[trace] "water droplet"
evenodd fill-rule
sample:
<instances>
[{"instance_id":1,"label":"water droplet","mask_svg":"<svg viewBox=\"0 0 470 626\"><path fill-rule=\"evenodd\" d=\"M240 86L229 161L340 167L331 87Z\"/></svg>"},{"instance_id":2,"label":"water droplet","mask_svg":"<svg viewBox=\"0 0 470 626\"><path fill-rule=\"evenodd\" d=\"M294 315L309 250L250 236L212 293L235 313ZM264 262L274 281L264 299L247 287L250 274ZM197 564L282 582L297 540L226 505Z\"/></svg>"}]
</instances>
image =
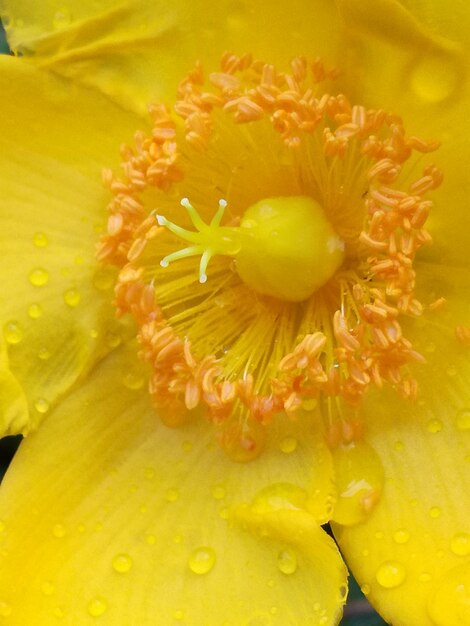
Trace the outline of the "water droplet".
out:
<instances>
[{"instance_id":1,"label":"water droplet","mask_svg":"<svg viewBox=\"0 0 470 626\"><path fill-rule=\"evenodd\" d=\"M376 578L378 583L385 588L394 588L402 584L406 576L406 572L402 564L395 561L386 561L380 565L376 572Z\"/></svg>"},{"instance_id":2,"label":"water droplet","mask_svg":"<svg viewBox=\"0 0 470 626\"><path fill-rule=\"evenodd\" d=\"M123 378L123 382L126 387L131 390L138 390L143 388L145 381L144 376L139 372L134 372L130 371L125 374Z\"/></svg>"},{"instance_id":3,"label":"water droplet","mask_svg":"<svg viewBox=\"0 0 470 626\"><path fill-rule=\"evenodd\" d=\"M291 575L295 573L297 569L297 558L294 552L290 549L284 549L279 552L277 558L277 564L279 569L283 574L287 575Z\"/></svg>"},{"instance_id":4,"label":"water droplet","mask_svg":"<svg viewBox=\"0 0 470 626\"><path fill-rule=\"evenodd\" d=\"M228 507L224 507L219 510L219 517L224 520L228 520L230 516L230 511Z\"/></svg>"},{"instance_id":5,"label":"water droplet","mask_svg":"<svg viewBox=\"0 0 470 626\"><path fill-rule=\"evenodd\" d=\"M443 427L443 426L442 422L438 419L432 419L428 421L427 426L427 430L431 433L436 433L441 431Z\"/></svg>"},{"instance_id":6,"label":"water droplet","mask_svg":"<svg viewBox=\"0 0 470 626\"><path fill-rule=\"evenodd\" d=\"M47 237L44 233L40 232L38 232L34 234L33 238L33 242L36 247L41 248L42 248L47 246L49 242Z\"/></svg>"},{"instance_id":7,"label":"water droplet","mask_svg":"<svg viewBox=\"0 0 470 626\"><path fill-rule=\"evenodd\" d=\"M105 599L101 597L96 597L89 602L87 608L88 612L91 616L96 617L103 615L106 611L108 607L107 603Z\"/></svg>"},{"instance_id":8,"label":"water droplet","mask_svg":"<svg viewBox=\"0 0 470 626\"><path fill-rule=\"evenodd\" d=\"M3 601L0 600L0 616L3 617L9 617L12 613L12 608L7 602Z\"/></svg>"},{"instance_id":9,"label":"water droplet","mask_svg":"<svg viewBox=\"0 0 470 626\"><path fill-rule=\"evenodd\" d=\"M146 539L147 544L150 545L155 545L156 543L156 536L153 534L147 534Z\"/></svg>"},{"instance_id":10,"label":"water droplet","mask_svg":"<svg viewBox=\"0 0 470 626\"><path fill-rule=\"evenodd\" d=\"M64 300L64 301L70 308L74 308L77 307L81 300L81 295L79 291L73 288L71 288L65 292L63 296Z\"/></svg>"},{"instance_id":11,"label":"water droplet","mask_svg":"<svg viewBox=\"0 0 470 626\"><path fill-rule=\"evenodd\" d=\"M101 268L96 271L93 277L93 284L96 289L100 291L106 291L112 288L115 282L116 276L116 272L113 268L104 267L106 268Z\"/></svg>"},{"instance_id":12,"label":"water droplet","mask_svg":"<svg viewBox=\"0 0 470 626\"><path fill-rule=\"evenodd\" d=\"M288 483L275 483L264 488L257 493L251 505L251 512L258 516L266 515L275 511L284 510L291 510L293 511L306 508L308 496L306 491L295 485Z\"/></svg>"},{"instance_id":13,"label":"water droplet","mask_svg":"<svg viewBox=\"0 0 470 626\"><path fill-rule=\"evenodd\" d=\"M29 280L32 285L36 287L41 287L47 284L49 279L49 275L47 271L41 268L36 268L30 272L29 276Z\"/></svg>"},{"instance_id":14,"label":"water droplet","mask_svg":"<svg viewBox=\"0 0 470 626\"><path fill-rule=\"evenodd\" d=\"M50 404L47 400L43 398L40 398L35 401L34 406L37 412L41 414L44 414L48 412L50 408Z\"/></svg>"},{"instance_id":15,"label":"water droplet","mask_svg":"<svg viewBox=\"0 0 470 626\"><path fill-rule=\"evenodd\" d=\"M119 333L113 333L115 332L108 331L106 334L106 342L109 348L115 348L119 346L122 342L122 339Z\"/></svg>"},{"instance_id":16,"label":"water droplet","mask_svg":"<svg viewBox=\"0 0 470 626\"><path fill-rule=\"evenodd\" d=\"M38 358L41 360L47 360L51 357L51 353L45 348L41 348L38 352Z\"/></svg>"},{"instance_id":17,"label":"water droplet","mask_svg":"<svg viewBox=\"0 0 470 626\"><path fill-rule=\"evenodd\" d=\"M372 448L365 441L354 441L347 445L341 445L332 450L337 490L339 495L332 516L333 520L344 525L352 525L364 521L377 502L380 497L384 480L383 467L378 456Z\"/></svg>"},{"instance_id":18,"label":"water droplet","mask_svg":"<svg viewBox=\"0 0 470 626\"><path fill-rule=\"evenodd\" d=\"M188 441L183 441L182 444L182 448L184 452L188 453L192 451L193 447L193 446L192 442Z\"/></svg>"},{"instance_id":19,"label":"water droplet","mask_svg":"<svg viewBox=\"0 0 470 626\"><path fill-rule=\"evenodd\" d=\"M150 466L149 466L144 469L144 475L147 479L151 480L151 479L155 478L156 473L154 468Z\"/></svg>"},{"instance_id":20,"label":"water droplet","mask_svg":"<svg viewBox=\"0 0 470 626\"><path fill-rule=\"evenodd\" d=\"M440 517L441 513L442 512L440 508L436 506L434 506L429 509L429 515L434 519Z\"/></svg>"},{"instance_id":21,"label":"water droplet","mask_svg":"<svg viewBox=\"0 0 470 626\"><path fill-rule=\"evenodd\" d=\"M33 304L29 306L28 310L28 314L30 318L34 320L39 318L42 314L43 313L42 308L39 304Z\"/></svg>"},{"instance_id":22,"label":"water droplet","mask_svg":"<svg viewBox=\"0 0 470 626\"><path fill-rule=\"evenodd\" d=\"M194 574L203 575L209 573L215 565L216 557L215 551L211 547L201 546L191 552L188 563L189 568Z\"/></svg>"},{"instance_id":23,"label":"water droplet","mask_svg":"<svg viewBox=\"0 0 470 626\"><path fill-rule=\"evenodd\" d=\"M215 485L212 491L212 493L213 497L217 500L221 500L225 498L226 496L226 489L221 485Z\"/></svg>"},{"instance_id":24,"label":"water droplet","mask_svg":"<svg viewBox=\"0 0 470 626\"><path fill-rule=\"evenodd\" d=\"M175 488L170 488L166 491L166 495L165 497L168 502L174 502L178 500L180 495L179 489Z\"/></svg>"},{"instance_id":25,"label":"water droplet","mask_svg":"<svg viewBox=\"0 0 470 626\"><path fill-rule=\"evenodd\" d=\"M173 618L178 621L182 621L185 617L185 613L183 610L177 609L179 610L175 610L173 614Z\"/></svg>"},{"instance_id":26,"label":"water droplet","mask_svg":"<svg viewBox=\"0 0 470 626\"><path fill-rule=\"evenodd\" d=\"M45 581L41 586L41 590L44 595L49 596L53 595L55 591L55 587L53 583L50 581Z\"/></svg>"},{"instance_id":27,"label":"water droplet","mask_svg":"<svg viewBox=\"0 0 470 626\"><path fill-rule=\"evenodd\" d=\"M419 576L418 578L420 582L426 583L431 581L432 580L432 576L430 573L426 572L422 572Z\"/></svg>"},{"instance_id":28,"label":"water droplet","mask_svg":"<svg viewBox=\"0 0 470 626\"><path fill-rule=\"evenodd\" d=\"M58 30L64 28L68 27L71 23L72 18L70 13L68 9L63 8L55 12L53 19L53 27Z\"/></svg>"},{"instance_id":29,"label":"water droplet","mask_svg":"<svg viewBox=\"0 0 470 626\"><path fill-rule=\"evenodd\" d=\"M434 593L429 597L427 609L430 617L435 625L435 626L464 625L470 624L470 564L466 563L453 568L445 573L436 583L434 587Z\"/></svg>"},{"instance_id":30,"label":"water droplet","mask_svg":"<svg viewBox=\"0 0 470 626\"><path fill-rule=\"evenodd\" d=\"M456 419L455 424L456 422L456 427L460 430L470 430L470 409L464 408L457 413Z\"/></svg>"},{"instance_id":31,"label":"water droplet","mask_svg":"<svg viewBox=\"0 0 470 626\"><path fill-rule=\"evenodd\" d=\"M348 585L346 584L341 584L338 591L338 601L343 604L346 600L348 595Z\"/></svg>"},{"instance_id":32,"label":"water droplet","mask_svg":"<svg viewBox=\"0 0 470 626\"><path fill-rule=\"evenodd\" d=\"M363 594L366 596L369 594L370 594L371 588L370 590L370 585L366 584L362 584L360 588Z\"/></svg>"},{"instance_id":33,"label":"water droplet","mask_svg":"<svg viewBox=\"0 0 470 626\"><path fill-rule=\"evenodd\" d=\"M57 538L63 538L66 534L66 530L64 525L60 523L57 524L52 528L53 535Z\"/></svg>"},{"instance_id":34,"label":"water droplet","mask_svg":"<svg viewBox=\"0 0 470 626\"><path fill-rule=\"evenodd\" d=\"M393 446L396 451L401 451L404 449L404 445L402 441L396 441Z\"/></svg>"},{"instance_id":35,"label":"water droplet","mask_svg":"<svg viewBox=\"0 0 470 626\"><path fill-rule=\"evenodd\" d=\"M408 542L410 538L410 534L407 530L403 529L399 529L394 533L393 537L394 541L398 544L404 544Z\"/></svg>"},{"instance_id":36,"label":"water droplet","mask_svg":"<svg viewBox=\"0 0 470 626\"><path fill-rule=\"evenodd\" d=\"M127 554L119 554L114 557L112 562L112 566L115 571L119 573L125 573L129 572L132 567L133 563L132 558Z\"/></svg>"},{"instance_id":37,"label":"water droplet","mask_svg":"<svg viewBox=\"0 0 470 626\"><path fill-rule=\"evenodd\" d=\"M264 449L266 440L266 430L264 426L258 422L253 420L246 422L240 422L236 419L232 419L224 424L218 434L219 442L229 458L233 461L243 463L251 461L258 457Z\"/></svg>"},{"instance_id":38,"label":"water droplet","mask_svg":"<svg viewBox=\"0 0 470 626\"><path fill-rule=\"evenodd\" d=\"M289 454L295 451L299 442L293 437L287 437L280 441L279 447L282 452L286 454Z\"/></svg>"},{"instance_id":39,"label":"water droplet","mask_svg":"<svg viewBox=\"0 0 470 626\"><path fill-rule=\"evenodd\" d=\"M60 619L64 618L65 616L65 611L60 607L55 607L53 611L54 616Z\"/></svg>"},{"instance_id":40,"label":"water droplet","mask_svg":"<svg viewBox=\"0 0 470 626\"><path fill-rule=\"evenodd\" d=\"M470 554L470 534L466 533L458 533L452 537L450 544L451 550L453 553L459 556L466 556Z\"/></svg>"},{"instance_id":41,"label":"water droplet","mask_svg":"<svg viewBox=\"0 0 470 626\"><path fill-rule=\"evenodd\" d=\"M9 345L15 345L19 343L23 340L24 334L22 329L19 323L15 321L10 321L5 324L3 329L5 340Z\"/></svg>"},{"instance_id":42,"label":"water droplet","mask_svg":"<svg viewBox=\"0 0 470 626\"><path fill-rule=\"evenodd\" d=\"M435 104L443 102L453 94L459 83L459 66L457 60L449 55L433 53L435 54L425 54L419 60L415 62L411 68L407 68L407 79L412 89L418 97L430 104Z\"/></svg>"}]
</instances>

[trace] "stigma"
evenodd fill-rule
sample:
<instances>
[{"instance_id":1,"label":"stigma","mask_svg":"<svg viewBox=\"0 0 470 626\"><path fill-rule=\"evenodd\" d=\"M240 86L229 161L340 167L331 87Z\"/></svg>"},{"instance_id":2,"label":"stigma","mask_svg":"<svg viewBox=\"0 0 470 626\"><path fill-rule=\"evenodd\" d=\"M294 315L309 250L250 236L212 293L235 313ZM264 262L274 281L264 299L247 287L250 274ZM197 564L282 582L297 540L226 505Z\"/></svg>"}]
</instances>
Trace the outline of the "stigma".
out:
<instances>
[{"instance_id":1,"label":"stigma","mask_svg":"<svg viewBox=\"0 0 470 626\"><path fill-rule=\"evenodd\" d=\"M170 262L187 257L201 255L199 267L199 283L207 282L207 266L212 256L219 255L234 257L235 261L234 268L243 282L258 293L291 302L299 302L307 299L328 281L342 264L344 257L344 243L334 231L319 203L307 196L270 198L261 200L246 209L242 214L239 226L219 226L228 203L223 199L219 200L219 208L208 225L204 222L186 197L180 203L186 209L197 232L183 229L160 215L156 215L157 222L181 239L193 244L163 257L160 263L162 267L168 267Z\"/></svg>"}]
</instances>

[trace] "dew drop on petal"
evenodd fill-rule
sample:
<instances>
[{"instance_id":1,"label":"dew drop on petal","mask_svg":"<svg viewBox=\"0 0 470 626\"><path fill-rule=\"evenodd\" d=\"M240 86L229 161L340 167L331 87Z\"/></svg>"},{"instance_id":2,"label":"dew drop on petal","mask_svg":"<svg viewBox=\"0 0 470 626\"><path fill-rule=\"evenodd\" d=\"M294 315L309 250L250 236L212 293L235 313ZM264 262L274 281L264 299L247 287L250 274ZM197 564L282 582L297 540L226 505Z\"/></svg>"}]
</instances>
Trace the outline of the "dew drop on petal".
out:
<instances>
[{"instance_id":1,"label":"dew drop on petal","mask_svg":"<svg viewBox=\"0 0 470 626\"><path fill-rule=\"evenodd\" d=\"M176 609L173 614L173 618L178 621L182 621L185 617L185 613L183 610L179 609Z\"/></svg>"},{"instance_id":2,"label":"dew drop on petal","mask_svg":"<svg viewBox=\"0 0 470 626\"><path fill-rule=\"evenodd\" d=\"M58 524L55 524L52 530L53 535L57 538L63 538L66 534L66 529L64 525L60 523L56 523Z\"/></svg>"},{"instance_id":3,"label":"dew drop on petal","mask_svg":"<svg viewBox=\"0 0 470 626\"><path fill-rule=\"evenodd\" d=\"M189 569L195 574L202 575L209 573L214 567L216 559L216 554L213 548L205 546L201 546L193 550L190 555L188 562Z\"/></svg>"},{"instance_id":4,"label":"dew drop on petal","mask_svg":"<svg viewBox=\"0 0 470 626\"><path fill-rule=\"evenodd\" d=\"M410 538L410 534L407 530L403 529L398 529L393 535L393 537L394 541L398 544L404 544L408 542Z\"/></svg>"},{"instance_id":5,"label":"dew drop on petal","mask_svg":"<svg viewBox=\"0 0 470 626\"><path fill-rule=\"evenodd\" d=\"M212 490L212 496L217 500L221 500L225 498L226 496L226 489L221 485L215 485Z\"/></svg>"},{"instance_id":6,"label":"dew drop on petal","mask_svg":"<svg viewBox=\"0 0 470 626\"><path fill-rule=\"evenodd\" d=\"M63 8L55 12L53 19L53 27L57 30L68 27L71 23L72 19L71 15L68 9Z\"/></svg>"},{"instance_id":7,"label":"dew drop on petal","mask_svg":"<svg viewBox=\"0 0 470 626\"><path fill-rule=\"evenodd\" d=\"M94 617L98 617L104 614L108 607L107 603L105 599L101 597L97 597L88 602L87 609L89 614Z\"/></svg>"},{"instance_id":8,"label":"dew drop on petal","mask_svg":"<svg viewBox=\"0 0 470 626\"><path fill-rule=\"evenodd\" d=\"M106 267L102 268L99 268L95 273L92 280L94 287L99 291L105 291L109 290L113 287L115 280L115 272L111 268Z\"/></svg>"},{"instance_id":9,"label":"dew drop on petal","mask_svg":"<svg viewBox=\"0 0 470 626\"><path fill-rule=\"evenodd\" d=\"M50 351L46 348L41 348L38 352L38 357L39 359L44 361L48 360L51 356L51 355Z\"/></svg>"},{"instance_id":10,"label":"dew drop on petal","mask_svg":"<svg viewBox=\"0 0 470 626\"><path fill-rule=\"evenodd\" d=\"M36 232L33 237L33 241L34 245L38 248L43 248L47 246L49 242L48 241L47 235L41 232Z\"/></svg>"},{"instance_id":11,"label":"dew drop on petal","mask_svg":"<svg viewBox=\"0 0 470 626\"><path fill-rule=\"evenodd\" d=\"M431 419L427 424L427 430L431 433L437 433L441 431L443 427L443 425L441 421L437 419Z\"/></svg>"},{"instance_id":12,"label":"dew drop on petal","mask_svg":"<svg viewBox=\"0 0 470 626\"><path fill-rule=\"evenodd\" d=\"M49 402L45 399L43 398L39 398L34 402L34 406L37 412L41 414L45 414L49 411L50 407L50 406Z\"/></svg>"},{"instance_id":13,"label":"dew drop on petal","mask_svg":"<svg viewBox=\"0 0 470 626\"><path fill-rule=\"evenodd\" d=\"M5 340L7 344L11 345L15 345L19 343L23 340L24 334L22 329L19 323L15 321L9 321L4 325L3 330Z\"/></svg>"},{"instance_id":14,"label":"dew drop on petal","mask_svg":"<svg viewBox=\"0 0 470 626\"><path fill-rule=\"evenodd\" d=\"M65 292L63 296L65 304L71 308L73 308L77 307L81 300L81 296L80 292L76 289L73 288L66 291Z\"/></svg>"},{"instance_id":15,"label":"dew drop on petal","mask_svg":"<svg viewBox=\"0 0 470 626\"><path fill-rule=\"evenodd\" d=\"M144 376L139 372L134 372L130 371L125 374L123 378L123 382L126 388L133 390L137 390L141 389L144 385L145 381Z\"/></svg>"},{"instance_id":16,"label":"dew drop on petal","mask_svg":"<svg viewBox=\"0 0 470 626\"><path fill-rule=\"evenodd\" d=\"M333 520L344 525L351 525L363 522L380 498L384 480L384 475L382 463L373 448L363 441L354 441L347 445L340 445L332 450L338 497L332 516Z\"/></svg>"},{"instance_id":17,"label":"dew drop on petal","mask_svg":"<svg viewBox=\"0 0 470 626\"><path fill-rule=\"evenodd\" d=\"M396 561L389 560L382 563L376 571L376 581L384 588L390 589L397 587L402 584L406 577L406 571L403 565Z\"/></svg>"},{"instance_id":18,"label":"dew drop on petal","mask_svg":"<svg viewBox=\"0 0 470 626\"><path fill-rule=\"evenodd\" d=\"M462 532L456 534L451 538L450 545L451 550L455 555L462 556L466 556L470 554L470 534Z\"/></svg>"},{"instance_id":19,"label":"dew drop on petal","mask_svg":"<svg viewBox=\"0 0 470 626\"><path fill-rule=\"evenodd\" d=\"M132 567L133 563L132 558L127 554L122 553L115 556L112 562L112 566L115 571L119 573L126 573L130 571Z\"/></svg>"},{"instance_id":20,"label":"dew drop on petal","mask_svg":"<svg viewBox=\"0 0 470 626\"><path fill-rule=\"evenodd\" d=\"M284 549L279 552L277 558L277 564L279 569L283 574L287 575L291 575L295 573L297 569L297 558L294 552L290 549Z\"/></svg>"},{"instance_id":21,"label":"dew drop on petal","mask_svg":"<svg viewBox=\"0 0 470 626\"><path fill-rule=\"evenodd\" d=\"M0 600L0 617L9 617L12 613L12 608L7 602Z\"/></svg>"},{"instance_id":22,"label":"dew drop on petal","mask_svg":"<svg viewBox=\"0 0 470 626\"><path fill-rule=\"evenodd\" d=\"M156 543L156 536L153 534L147 534L146 539L146 543L149 545L155 545Z\"/></svg>"},{"instance_id":23,"label":"dew drop on petal","mask_svg":"<svg viewBox=\"0 0 470 626\"><path fill-rule=\"evenodd\" d=\"M166 492L165 499L169 502L174 502L178 500L179 499L180 493L178 489L176 488L169 488Z\"/></svg>"},{"instance_id":24,"label":"dew drop on petal","mask_svg":"<svg viewBox=\"0 0 470 626\"><path fill-rule=\"evenodd\" d=\"M432 593L430 594L427 607L428 613L435 626L465 625L470 624L470 564L466 563L453 568L442 576L437 582Z\"/></svg>"},{"instance_id":25,"label":"dew drop on petal","mask_svg":"<svg viewBox=\"0 0 470 626\"><path fill-rule=\"evenodd\" d=\"M35 303L31 304L28 308L28 315L31 319L35 320L42 316L43 311L42 308L39 304Z\"/></svg>"},{"instance_id":26,"label":"dew drop on petal","mask_svg":"<svg viewBox=\"0 0 470 626\"><path fill-rule=\"evenodd\" d=\"M47 284L49 279L49 275L47 271L41 268L34 268L30 273L28 278L31 284L36 287L41 287Z\"/></svg>"},{"instance_id":27,"label":"dew drop on petal","mask_svg":"<svg viewBox=\"0 0 470 626\"><path fill-rule=\"evenodd\" d=\"M459 80L459 67L457 61L449 55L439 54L425 54L419 59L407 73L408 80L411 87L415 94L424 101L430 104L436 104L444 101L452 95L458 86Z\"/></svg>"},{"instance_id":28,"label":"dew drop on petal","mask_svg":"<svg viewBox=\"0 0 470 626\"><path fill-rule=\"evenodd\" d=\"M429 509L429 514L431 518L436 519L440 516L442 512L440 508L436 506L434 506Z\"/></svg>"},{"instance_id":29,"label":"dew drop on petal","mask_svg":"<svg viewBox=\"0 0 470 626\"><path fill-rule=\"evenodd\" d=\"M289 454L295 451L299 442L293 437L287 437L283 439L282 439L279 445L280 450L285 454Z\"/></svg>"},{"instance_id":30,"label":"dew drop on petal","mask_svg":"<svg viewBox=\"0 0 470 626\"><path fill-rule=\"evenodd\" d=\"M53 595L55 591L55 587L53 583L50 581L45 581L41 586L41 590L44 595L49 596Z\"/></svg>"},{"instance_id":31,"label":"dew drop on petal","mask_svg":"<svg viewBox=\"0 0 470 626\"><path fill-rule=\"evenodd\" d=\"M455 422L457 429L464 431L465 430L470 430L470 409L464 408L457 413Z\"/></svg>"}]
</instances>

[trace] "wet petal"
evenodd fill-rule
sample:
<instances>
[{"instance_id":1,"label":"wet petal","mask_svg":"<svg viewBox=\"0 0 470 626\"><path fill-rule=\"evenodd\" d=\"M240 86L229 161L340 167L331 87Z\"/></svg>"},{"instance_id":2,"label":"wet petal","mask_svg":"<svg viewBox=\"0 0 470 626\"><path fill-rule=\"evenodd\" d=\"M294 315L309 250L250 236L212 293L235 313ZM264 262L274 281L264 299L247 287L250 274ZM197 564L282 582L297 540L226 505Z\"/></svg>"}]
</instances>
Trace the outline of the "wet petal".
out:
<instances>
[{"instance_id":1,"label":"wet petal","mask_svg":"<svg viewBox=\"0 0 470 626\"><path fill-rule=\"evenodd\" d=\"M134 110L144 111L148 102L156 99L172 97L178 83L199 60L211 71L217 70L222 52L229 50L240 54L249 52L266 61L284 64L298 54L314 56L323 55L331 62L338 43L337 17L332 3L326 0L313 3L303 0L295 0L287 12L285 2L271 2L267 13L264 0L250 2L227 0L216 3L194 3L187 0L174 0L170 3L159 0L129 0L116 6L115 2L62 2L59 11L56 2L35 3L28 0L17 2L3 0L0 4L8 18L7 30L12 47L19 50L32 61L51 68L61 74L97 87Z\"/></svg>"},{"instance_id":2,"label":"wet petal","mask_svg":"<svg viewBox=\"0 0 470 626\"><path fill-rule=\"evenodd\" d=\"M420 394L416 403L401 400L392 393L372 395L366 405L367 437L381 458L385 474L385 482L382 497L366 523L349 527L335 526L335 534L350 566L362 587L383 617L394 624L418 624L422 626L463 626L468 623L470 534L469 516L470 502L468 487L470 476L470 344L456 339L455 328L458 323L466 327L470 338L470 315L468 305L470 293L470 273L451 270L437 272L434 268L427 276L427 289L431 292L437 289L449 298L442 310L427 313L426 319L415 322L414 337L416 347L428 358L419 375Z\"/></svg>"},{"instance_id":3,"label":"wet petal","mask_svg":"<svg viewBox=\"0 0 470 626\"><path fill-rule=\"evenodd\" d=\"M118 341L114 314L109 302L112 296L112 276L98 269L94 256L94 247L105 218L106 193L101 184L101 167L117 160L119 141L130 136L135 119L119 110L103 98L76 87L9 57L0 57L0 88L3 95L3 112L0 122L0 178L2 190L0 201L0 247L2 251L0 310L0 327L7 346L11 372L28 397L31 413L30 427L36 425L58 396L70 387L98 356ZM29 428L23 421L8 419L10 432Z\"/></svg>"},{"instance_id":4,"label":"wet petal","mask_svg":"<svg viewBox=\"0 0 470 626\"><path fill-rule=\"evenodd\" d=\"M183 623L211 625L269 624L276 625L336 624L346 592L346 572L334 543L319 526L309 508L308 500L318 501L321 493L326 508L331 496L331 466L328 452L311 423L283 421L270 437L268 448L260 458L248 464L233 463L213 441L213 430L199 418L193 424L174 430L163 426L148 405L147 393L125 377L135 359L113 353L84 384L46 419L41 429L25 440L2 486L0 505L1 532L0 537L0 604L11 625L48 625L58 616L85 626L102 614L106 623L154 624L156 614L161 623Z\"/></svg>"}]
</instances>

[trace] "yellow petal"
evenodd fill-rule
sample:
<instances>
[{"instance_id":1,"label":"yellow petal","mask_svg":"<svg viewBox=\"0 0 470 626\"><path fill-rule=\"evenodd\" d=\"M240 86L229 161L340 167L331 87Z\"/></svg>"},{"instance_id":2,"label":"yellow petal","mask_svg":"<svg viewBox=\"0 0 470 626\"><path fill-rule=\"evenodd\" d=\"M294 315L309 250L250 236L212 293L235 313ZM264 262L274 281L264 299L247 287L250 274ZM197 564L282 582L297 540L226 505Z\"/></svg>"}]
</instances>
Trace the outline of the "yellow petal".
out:
<instances>
[{"instance_id":1,"label":"yellow petal","mask_svg":"<svg viewBox=\"0 0 470 626\"><path fill-rule=\"evenodd\" d=\"M178 429L167 429L149 407L145 390L130 389L122 382L134 359L115 351L91 374L80 389L66 399L22 445L2 485L0 501L0 608L11 626L49 626L62 615L66 623L97 624L125 624L143 626L184 623L199 626L266 624L285 626L337 624L346 592L346 572L336 547L302 503L324 491L331 479L329 455L313 424L283 420L271 435L267 451L258 459L248 464L233 463L213 441L213 429L202 420Z\"/></svg>"},{"instance_id":2,"label":"yellow petal","mask_svg":"<svg viewBox=\"0 0 470 626\"><path fill-rule=\"evenodd\" d=\"M403 117L408 134L440 141L442 146L430 158L444 171L444 184L431 195L436 204L427 224L435 240L434 246L426 251L427 258L442 263L461 265L468 264L468 229L462 226L467 221L468 193L468 163L470 159L470 123L468 113L470 105L470 48L468 34L470 19L470 5L454 0L450 3L386 0L336 0L344 22L348 65L344 75L346 93L368 105L394 111ZM418 176L423 166L418 163L412 176Z\"/></svg>"},{"instance_id":3,"label":"yellow petal","mask_svg":"<svg viewBox=\"0 0 470 626\"><path fill-rule=\"evenodd\" d=\"M0 90L3 96L3 108L0 120L0 244L2 259L0 270L0 328L8 348L10 369L28 397L31 410L31 424L8 418L10 430L27 430L35 425L58 396L68 389L99 355L116 343L116 324L110 302L112 295L112 277L99 270L93 256L99 229L106 220L106 194L101 183L101 167L117 161L120 140L128 139L139 122L98 95L76 87L10 57L0 59Z\"/></svg>"},{"instance_id":4,"label":"yellow petal","mask_svg":"<svg viewBox=\"0 0 470 626\"><path fill-rule=\"evenodd\" d=\"M256 0L246 3L223 0L217 3L174 0L167 2L160 0L131 0L117 4L108 0L104 2L44 2L3 0L0 4L8 18L7 29L11 46L25 54L28 59L81 82L97 87L134 110L143 111L150 100L173 97L177 85L199 59L209 71L217 71L222 53L228 50L238 53L250 52L264 60L285 65L293 56L300 54L326 56L330 62L338 43L336 13L330 1L313 2L296 0L287 9L284 2L270 2L268 12L264 0Z\"/></svg>"},{"instance_id":5,"label":"yellow petal","mask_svg":"<svg viewBox=\"0 0 470 626\"><path fill-rule=\"evenodd\" d=\"M468 271L457 272L450 268L429 268L426 282L429 291L436 289L448 297L447 306L441 311L429 312L426 319L415 322L412 336L416 347L428 358L419 375L420 394L416 403L402 400L392 393L382 392L370 397L365 406L368 439L379 455L384 466L385 482L382 497L367 521L360 525L348 527L335 526L335 534L353 572L373 603L386 620L394 624L416 624L420 626L464 626L470 623L470 499L468 487L470 479L470 346L459 343L455 336L455 324L466 324L470 332L470 275Z\"/></svg>"},{"instance_id":6,"label":"yellow petal","mask_svg":"<svg viewBox=\"0 0 470 626\"><path fill-rule=\"evenodd\" d=\"M9 366L7 351L3 337L0 334L0 436L19 433L28 428L29 420L29 414L27 401L23 391L17 380L11 372Z\"/></svg>"}]
</instances>

